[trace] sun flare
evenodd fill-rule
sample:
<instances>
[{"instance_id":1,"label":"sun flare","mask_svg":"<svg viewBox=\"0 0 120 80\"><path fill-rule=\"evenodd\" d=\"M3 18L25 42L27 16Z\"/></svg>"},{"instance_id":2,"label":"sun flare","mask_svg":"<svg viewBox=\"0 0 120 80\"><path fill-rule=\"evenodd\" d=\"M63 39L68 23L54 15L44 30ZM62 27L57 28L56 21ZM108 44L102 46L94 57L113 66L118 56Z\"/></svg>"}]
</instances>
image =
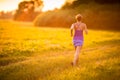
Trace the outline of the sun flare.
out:
<instances>
[{"instance_id":1,"label":"sun flare","mask_svg":"<svg viewBox=\"0 0 120 80\"><path fill-rule=\"evenodd\" d=\"M66 0L43 0L43 4L44 6L42 10L43 11L53 10L57 8L58 9L62 7L65 3Z\"/></svg>"},{"instance_id":2,"label":"sun flare","mask_svg":"<svg viewBox=\"0 0 120 80\"><path fill-rule=\"evenodd\" d=\"M6 11L4 12L8 11L12 11L17 9L18 8L18 4L22 1L30 1L28 0L0 0L0 11ZM66 1L69 1L67 0L41 0L43 1L43 5L44 5L42 9L43 12L50 10L59 9L64 5ZM39 10L40 10L40 9L39 8Z\"/></svg>"},{"instance_id":3,"label":"sun flare","mask_svg":"<svg viewBox=\"0 0 120 80\"><path fill-rule=\"evenodd\" d=\"M4 12L9 11L16 10L18 6L19 2L23 1L21 0L0 0L0 11L6 11Z\"/></svg>"}]
</instances>

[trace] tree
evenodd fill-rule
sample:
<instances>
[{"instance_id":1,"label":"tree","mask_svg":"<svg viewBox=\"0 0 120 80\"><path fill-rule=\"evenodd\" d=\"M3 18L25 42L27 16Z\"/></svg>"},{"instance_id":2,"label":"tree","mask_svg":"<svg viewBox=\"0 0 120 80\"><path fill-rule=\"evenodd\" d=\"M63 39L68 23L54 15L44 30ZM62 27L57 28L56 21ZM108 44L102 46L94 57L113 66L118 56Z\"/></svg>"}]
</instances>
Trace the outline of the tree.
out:
<instances>
[{"instance_id":1,"label":"tree","mask_svg":"<svg viewBox=\"0 0 120 80\"><path fill-rule=\"evenodd\" d=\"M63 7L63 9L68 8L73 8L79 6L81 4L87 4L93 2L100 4L111 4L120 3L120 0L75 0L75 2L74 0L72 4L68 3L66 3Z\"/></svg>"},{"instance_id":2,"label":"tree","mask_svg":"<svg viewBox=\"0 0 120 80\"><path fill-rule=\"evenodd\" d=\"M102 4L111 4L120 3L120 0L95 0L95 2Z\"/></svg>"},{"instance_id":3,"label":"tree","mask_svg":"<svg viewBox=\"0 0 120 80\"><path fill-rule=\"evenodd\" d=\"M19 3L18 8L16 11L15 15L14 16L14 20L23 21L30 21L34 20L35 16L36 18L37 13L35 11L35 7L42 6L42 4L43 4L41 0L35 0L31 1L24 1Z\"/></svg>"}]
</instances>

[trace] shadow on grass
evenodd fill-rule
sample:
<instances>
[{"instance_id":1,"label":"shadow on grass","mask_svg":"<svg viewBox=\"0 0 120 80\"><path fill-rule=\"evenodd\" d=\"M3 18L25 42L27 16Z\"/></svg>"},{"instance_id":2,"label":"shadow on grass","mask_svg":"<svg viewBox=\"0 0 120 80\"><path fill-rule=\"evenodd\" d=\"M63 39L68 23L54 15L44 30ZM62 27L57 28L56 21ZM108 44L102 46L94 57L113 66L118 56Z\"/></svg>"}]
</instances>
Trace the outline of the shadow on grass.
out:
<instances>
[{"instance_id":1,"label":"shadow on grass","mask_svg":"<svg viewBox=\"0 0 120 80\"><path fill-rule=\"evenodd\" d=\"M3 80L8 80L6 79L13 80L46 80L47 75L48 76L52 76L53 74L57 74L67 69L72 68L70 67L71 65L69 64L69 60L70 59L66 60L66 57L62 56L54 56L48 57L41 56L34 58L30 60L25 61L11 65L3 67L2 69L1 67L0 74L0 79Z\"/></svg>"},{"instance_id":2,"label":"shadow on grass","mask_svg":"<svg viewBox=\"0 0 120 80\"><path fill-rule=\"evenodd\" d=\"M19 56L31 56L33 52L34 51L28 50L23 50L15 49L9 50L5 49L1 51L3 52L0 53L0 58L6 57Z\"/></svg>"},{"instance_id":3,"label":"shadow on grass","mask_svg":"<svg viewBox=\"0 0 120 80\"><path fill-rule=\"evenodd\" d=\"M98 45L104 45L111 44L109 45L114 44L119 45L120 43L120 39L111 39L113 40L109 40L97 42L93 42L93 44Z\"/></svg>"},{"instance_id":4,"label":"shadow on grass","mask_svg":"<svg viewBox=\"0 0 120 80\"><path fill-rule=\"evenodd\" d=\"M5 58L1 58L0 61L0 66L5 66L16 63L27 60L25 57L9 57Z\"/></svg>"}]
</instances>

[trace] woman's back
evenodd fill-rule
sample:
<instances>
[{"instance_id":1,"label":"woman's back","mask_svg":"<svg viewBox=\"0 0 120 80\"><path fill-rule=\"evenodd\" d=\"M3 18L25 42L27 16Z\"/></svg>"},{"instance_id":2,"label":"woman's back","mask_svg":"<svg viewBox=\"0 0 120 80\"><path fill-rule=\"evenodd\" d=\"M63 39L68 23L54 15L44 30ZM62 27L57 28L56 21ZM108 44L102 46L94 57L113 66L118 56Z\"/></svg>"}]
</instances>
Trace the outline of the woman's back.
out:
<instances>
[{"instance_id":1,"label":"woman's back","mask_svg":"<svg viewBox=\"0 0 120 80\"><path fill-rule=\"evenodd\" d=\"M80 22L76 22L75 24L74 22L74 29L77 30L82 30L83 32L84 28L84 23Z\"/></svg>"},{"instance_id":2,"label":"woman's back","mask_svg":"<svg viewBox=\"0 0 120 80\"><path fill-rule=\"evenodd\" d=\"M74 32L75 30L74 36L74 40L83 40L83 28L82 24L83 23L78 22L74 23Z\"/></svg>"}]
</instances>

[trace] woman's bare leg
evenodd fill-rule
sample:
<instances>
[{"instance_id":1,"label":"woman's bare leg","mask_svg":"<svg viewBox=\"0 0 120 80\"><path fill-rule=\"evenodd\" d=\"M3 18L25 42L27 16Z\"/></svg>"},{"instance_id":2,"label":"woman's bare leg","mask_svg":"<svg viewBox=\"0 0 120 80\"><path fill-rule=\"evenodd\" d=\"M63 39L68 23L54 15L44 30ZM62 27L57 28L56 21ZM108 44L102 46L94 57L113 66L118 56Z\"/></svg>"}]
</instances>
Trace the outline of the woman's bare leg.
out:
<instances>
[{"instance_id":1,"label":"woman's bare leg","mask_svg":"<svg viewBox=\"0 0 120 80\"><path fill-rule=\"evenodd\" d=\"M77 46L76 49L73 62L73 65L77 65L79 58L79 56L82 46Z\"/></svg>"}]
</instances>

